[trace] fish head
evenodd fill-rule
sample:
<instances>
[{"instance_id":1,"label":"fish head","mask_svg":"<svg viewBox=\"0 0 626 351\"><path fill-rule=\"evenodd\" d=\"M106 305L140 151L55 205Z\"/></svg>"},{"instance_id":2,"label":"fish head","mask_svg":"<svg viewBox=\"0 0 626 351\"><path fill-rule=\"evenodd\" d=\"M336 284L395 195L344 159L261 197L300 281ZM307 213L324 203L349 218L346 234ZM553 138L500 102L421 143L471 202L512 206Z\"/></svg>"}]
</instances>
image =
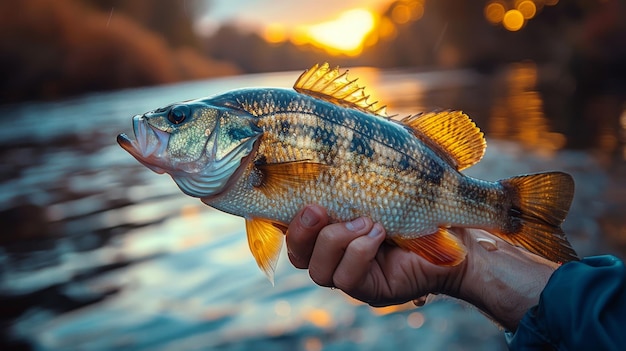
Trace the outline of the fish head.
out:
<instances>
[{"instance_id":1,"label":"fish head","mask_svg":"<svg viewBox=\"0 0 626 351\"><path fill-rule=\"evenodd\" d=\"M184 193L199 198L214 196L225 190L231 178L253 151L262 132L253 116L244 111L222 106L213 106L208 100L194 100L174 104L133 117L133 125L134 139L124 134L118 135L117 140L119 144L142 164L159 174L168 173Z\"/></svg>"}]
</instances>

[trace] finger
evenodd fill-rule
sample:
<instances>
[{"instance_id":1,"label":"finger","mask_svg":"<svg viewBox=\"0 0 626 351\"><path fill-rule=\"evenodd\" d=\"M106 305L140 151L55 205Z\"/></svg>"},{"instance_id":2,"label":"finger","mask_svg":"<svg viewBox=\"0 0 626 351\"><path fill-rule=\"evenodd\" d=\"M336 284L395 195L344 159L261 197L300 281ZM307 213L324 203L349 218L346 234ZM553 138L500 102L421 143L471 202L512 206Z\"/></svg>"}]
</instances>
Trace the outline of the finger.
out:
<instances>
[{"instance_id":1,"label":"finger","mask_svg":"<svg viewBox=\"0 0 626 351\"><path fill-rule=\"evenodd\" d=\"M359 290L367 289L368 290L376 288L373 281L367 281L371 276L372 262L375 258L381 245L385 238L385 231L381 224L376 223L367 234L359 237L350 242L345 252L334 273L333 282L336 287L353 296L358 294Z\"/></svg>"},{"instance_id":2,"label":"finger","mask_svg":"<svg viewBox=\"0 0 626 351\"><path fill-rule=\"evenodd\" d=\"M352 240L368 233L374 224L370 218L362 217L347 223L338 223L327 226L321 231L317 239L311 258L309 266L309 273L313 281L319 285L329 287L334 286L333 281L334 272L342 258L346 249Z\"/></svg>"},{"instance_id":3,"label":"finger","mask_svg":"<svg viewBox=\"0 0 626 351\"><path fill-rule=\"evenodd\" d=\"M317 205L307 205L297 214L289 225L286 237L286 241L288 252L288 256L292 264L297 268L305 269L309 266L309 262L318 234L321 230L328 222L328 217L325 209Z\"/></svg>"}]
</instances>

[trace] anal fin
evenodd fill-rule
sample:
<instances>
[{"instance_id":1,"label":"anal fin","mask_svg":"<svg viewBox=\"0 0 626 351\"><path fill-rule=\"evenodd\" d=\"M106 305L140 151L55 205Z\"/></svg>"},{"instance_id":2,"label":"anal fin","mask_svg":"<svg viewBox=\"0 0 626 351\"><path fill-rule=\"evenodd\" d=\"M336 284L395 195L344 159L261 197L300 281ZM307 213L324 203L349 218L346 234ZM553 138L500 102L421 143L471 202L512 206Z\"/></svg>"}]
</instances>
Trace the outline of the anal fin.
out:
<instances>
[{"instance_id":1,"label":"anal fin","mask_svg":"<svg viewBox=\"0 0 626 351\"><path fill-rule=\"evenodd\" d=\"M436 233L409 239L400 237L392 237L391 240L400 247L406 250L416 253L431 263L442 266L455 266L461 263L465 258L467 251L461 240L445 228L440 228Z\"/></svg>"},{"instance_id":2,"label":"anal fin","mask_svg":"<svg viewBox=\"0 0 626 351\"><path fill-rule=\"evenodd\" d=\"M249 218L245 219L248 242L251 252L255 259L259 267L266 275L272 284L274 284L274 274L281 249L282 249L284 232L286 228L283 224L261 218Z\"/></svg>"}]
</instances>

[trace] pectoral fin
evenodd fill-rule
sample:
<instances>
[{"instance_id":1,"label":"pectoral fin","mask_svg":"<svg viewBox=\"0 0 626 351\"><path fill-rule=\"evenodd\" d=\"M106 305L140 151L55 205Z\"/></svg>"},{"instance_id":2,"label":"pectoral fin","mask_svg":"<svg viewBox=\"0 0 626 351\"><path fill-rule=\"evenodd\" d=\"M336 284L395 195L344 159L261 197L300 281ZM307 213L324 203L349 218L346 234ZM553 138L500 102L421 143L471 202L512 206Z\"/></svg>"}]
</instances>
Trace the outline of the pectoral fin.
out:
<instances>
[{"instance_id":1,"label":"pectoral fin","mask_svg":"<svg viewBox=\"0 0 626 351\"><path fill-rule=\"evenodd\" d=\"M292 187L317 179L321 172L328 168L328 165L323 164L306 160L301 161L261 164L255 166L261 173L261 182L258 186L268 197L273 196L277 193L285 191Z\"/></svg>"},{"instance_id":2,"label":"pectoral fin","mask_svg":"<svg viewBox=\"0 0 626 351\"><path fill-rule=\"evenodd\" d=\"M274 284L274 273L283 243L283 235L286 228L282 224L261 218L253 218L245 220L249 247L259 267L266 275L270 281Z\"/></svg>"},{"instance_id":3,"label":"pectoral fin","mask_svg":"<svg viewBox=\"0 0 626 351\"><path fill-rule=\"evenodd\" d=\"M462 262L466 255L466 249L462 242L453 234L445 228L439 228L438 231L432 234L410 239L399 237L392 237L391 240L403 249L413 252L421 256L433 264L444 266L455 266Z\"/></svg>"}]
</instances>

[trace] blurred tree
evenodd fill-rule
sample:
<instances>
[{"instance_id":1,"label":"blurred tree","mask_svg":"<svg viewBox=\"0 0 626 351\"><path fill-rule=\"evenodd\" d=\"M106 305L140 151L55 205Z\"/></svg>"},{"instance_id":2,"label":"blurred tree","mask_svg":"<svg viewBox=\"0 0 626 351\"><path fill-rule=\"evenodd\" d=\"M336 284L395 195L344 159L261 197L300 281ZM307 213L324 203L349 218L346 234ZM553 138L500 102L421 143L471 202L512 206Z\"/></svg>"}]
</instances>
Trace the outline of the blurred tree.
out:
<instances>
[{"instance_id":1,"label":"blurred tree","mask_svg":"<svg viewBox=\"0 0 626 351\"><path fill-rule=\"evenodd\" d=\"M237 73L238 69L232 64L216 61L203 56L197 51L190 18L184 17L184 2L163 1L165 9L153 10L149 1L134 1L120 7L118 12L114 6L105 10L95 6L90 0L81 1L23 0L23 1L0 1L0 74L3 78L0 82L0 102L34 99L50 99L93 91L157 84ZM167 39L139 23L131 15L143 16L163 33L167 33ZM158 20L162 15L165 26L158 26ZM128 14L121 11L128 6Z\"/></svg>"},{"instance_id":2,"label":"blurred tree","mask_svg":"<svg viewBox=\"0 0 626 351\"><path fill-rule=\"evenodd\" d=\"M189 0L183 1L161 0L135 0L131 1L121 0L83 0L87 3L98 9L102 12L115 14L122 13L134 19L142 25L152 31L161 35L169 44L175 48L187 46L198 48L199 44L198 38L193 31L193 22L198 12L206 10L202 1L195 1Z\"/></svg>"},{"instance_id":3,"label":"blurred tree","mask_svg":"<svg viewBox=\"0 0 626 351\"><path fill-rule=\"evenodd\" d=\"M308 67L317 62L332 61L335 65L348 61L339 57L333 57L321 49L310 46L297 46L288 41L277 44L268 43L257 34L244 31L233 25L223 25L205 42L205 53L209 56L219 60L234 62L244 71L251 73L273 71L298 70Z\"/></svg>"}]
</instances>

